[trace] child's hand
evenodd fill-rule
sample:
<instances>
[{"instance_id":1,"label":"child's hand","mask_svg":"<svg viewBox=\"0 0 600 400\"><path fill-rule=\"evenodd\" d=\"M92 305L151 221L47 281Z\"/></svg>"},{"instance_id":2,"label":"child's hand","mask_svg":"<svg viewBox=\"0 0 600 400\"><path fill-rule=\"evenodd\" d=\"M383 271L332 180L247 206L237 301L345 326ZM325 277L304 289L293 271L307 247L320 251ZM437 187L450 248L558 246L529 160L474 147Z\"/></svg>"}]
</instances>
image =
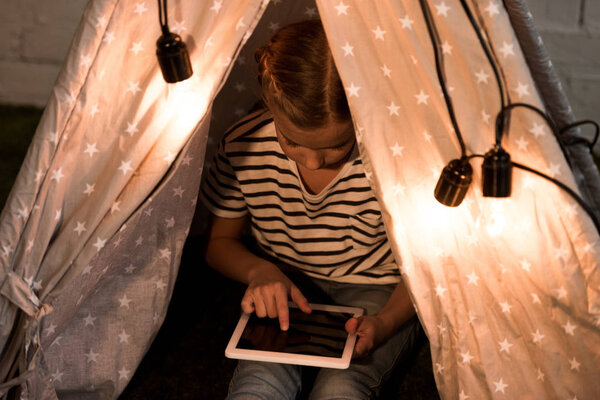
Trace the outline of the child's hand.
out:
<instances>
[{"instance_id":1,"label":"child's hand","mask_svg":"<svg viewBox=\"0 0 600 400\"><path fill-rule=\"evenodd\" d=\"M348 333L357 335L357 339L353 353L353 358L361 358L367 355L387 339L392 334L386 326L386 321L378 316L373 316L352 317L345 323L345 328Z\"/></svg>"},{"instance_id":2,"label":"child's hand","mask_svg":"<svg viewBox=\"0 0 600 400\"><path fill-rule=\"evenodd\" d=\"M249 275L249 285L242 299L241 304L243 311L247 313L255 312L258 317L278 318L281 329L285 331L289 326L289 321L288 298L292 300L303 312L308 313L312 311L307 300L298 288L274 265L269 263L266 263L253 269Z\"/></svg>"}]
</instances>

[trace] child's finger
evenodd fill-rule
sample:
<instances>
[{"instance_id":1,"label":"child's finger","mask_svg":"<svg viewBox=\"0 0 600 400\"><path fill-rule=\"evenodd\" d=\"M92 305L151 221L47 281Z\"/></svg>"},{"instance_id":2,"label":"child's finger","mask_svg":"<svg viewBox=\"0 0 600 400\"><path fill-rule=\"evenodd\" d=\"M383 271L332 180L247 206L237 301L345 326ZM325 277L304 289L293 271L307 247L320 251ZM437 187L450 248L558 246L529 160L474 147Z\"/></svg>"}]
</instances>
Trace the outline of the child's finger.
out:
<instances>
[{"instance_id":1,"label":"child's finger","mask_svg":"<svg viewBox=\"0 0 600 400\"><path fill-rule=\"evenodd\" d=\"M250 296L246 293L242 299L241 302L241 306L244 313L250 314L255 311L254 302L251 296Z\"/></svg>"},{"instance_id":2,"label":"child's finger","mask_svg":"<svg viewBox=\"0 0 600 400\"><path fill-rule=\"evenodd\" d=\"M287 294L283 292L277 292L275 295L278 319L279 319L280 329L284 331L287 331L289 327L289 312L288 305Z\"/></svg>"},{"instance_id":3,"label":"child's finger","mask_svg":"<svg viewBox=\"0 0 600 400\"><path fill-rule=\"evenodd\" d=\"M358 323L358 319L355 317L353 317L346 321L345 326L346 331L350 334L355 334L357 330L359 324Z\"/></svg>"},{"instance_id":4,"label":"child's finger","mask_svg":"<svg viewBox=\"0 0 600 400\"><path fill-rule=\"evenodd\" d=\"M292 301L305 313L311 313L313 309L311 309L308 301L298 288L294 285L292 285L290 289L290 296Z\"/></svg>"}]
</instances>

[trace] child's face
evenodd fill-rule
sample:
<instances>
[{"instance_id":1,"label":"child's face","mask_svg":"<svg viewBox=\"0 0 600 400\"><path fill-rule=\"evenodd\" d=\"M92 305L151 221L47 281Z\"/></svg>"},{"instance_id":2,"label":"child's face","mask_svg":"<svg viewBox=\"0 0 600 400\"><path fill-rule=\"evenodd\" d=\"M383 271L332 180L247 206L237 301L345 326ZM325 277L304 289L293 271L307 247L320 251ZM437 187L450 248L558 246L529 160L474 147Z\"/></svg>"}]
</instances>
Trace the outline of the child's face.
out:
<instances>
[{"instance_id":1,"label":"child's face","mask_svg":"<svg viewBox=\"0 0 600 400\"><path fill-rule=\"evenodd\" d=\"M279 143L287 157L309 170L332 169L340 167L348 158L352 150L355 141L355 137L351 120L342 123L333 122L324 127L311 129L299 128L290 121L285 114L276 107L270 107L273 113L275 126Z\"/></svg>"}]
</instances>

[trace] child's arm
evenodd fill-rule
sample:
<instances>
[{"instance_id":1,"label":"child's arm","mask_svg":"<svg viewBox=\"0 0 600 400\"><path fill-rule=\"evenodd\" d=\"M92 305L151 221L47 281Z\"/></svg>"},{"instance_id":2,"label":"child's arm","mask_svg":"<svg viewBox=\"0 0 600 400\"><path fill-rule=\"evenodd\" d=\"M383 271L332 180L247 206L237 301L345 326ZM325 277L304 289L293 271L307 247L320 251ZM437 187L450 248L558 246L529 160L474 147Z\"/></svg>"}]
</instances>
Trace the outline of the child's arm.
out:
<instances>
[{"instance_id":1,"label":"child's arm","mask_svg":"<svg viewBox=\"0 0 600 400\"><path fill-rule=\"evenodd\" d=\"M283 274L277 266L249 251L241 241L242 233L248 217L234 218L225 218L214 216L211 225L206 254L206 260L210 266L230 278L249 285L241 302L242 310L247 313L255 312L258 317L279 318L281 330L287 330L289 325L288 297L303 311L309 313L311 310L307 300L297 287Z\"/></svg>"},{"instance_id":2,"label":"child's arm","mask_svg":"<svg viewBox=\"0 0 600 400\"><path fill-rule=\"evenodd\" d=\"M354 356L359 358L365 356L371 351L387 340L400 329L400 327L416 314L405 285L402 280L398 284L388 300L379 313L375 315L349 319L346 324L346 330L350 333L356 333L358 337L354 351Z\"/></svg>"}]
</instances>

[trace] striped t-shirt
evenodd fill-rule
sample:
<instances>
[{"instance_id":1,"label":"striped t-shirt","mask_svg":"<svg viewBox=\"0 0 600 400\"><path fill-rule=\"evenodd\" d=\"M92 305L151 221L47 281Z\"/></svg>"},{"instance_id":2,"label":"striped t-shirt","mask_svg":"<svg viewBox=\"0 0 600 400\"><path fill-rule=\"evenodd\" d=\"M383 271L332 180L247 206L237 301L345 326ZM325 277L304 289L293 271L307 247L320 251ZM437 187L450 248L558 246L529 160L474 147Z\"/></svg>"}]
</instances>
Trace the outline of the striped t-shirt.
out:
<instances>
[{"instance_id":1,"label":"striped t-shirt","mask_svg":"<svg viewBox=\"0 0 600 400\"><path fill-rule=\"evenodd\" d=\"M334 179L318 194L311 194L304 187L295 162L287 158L278 142L271 113L263 110L249 115L228 130L223 138L202 188L203 201L211 212L219 217L238 218L250 213L251 232L262 250L286 264L298 268L308 275L337 282L390 284L399 282L399 272L387 240L378 203L365 176L362 163L355 145L352 155Z\"/></svg>"}]
</instances>

